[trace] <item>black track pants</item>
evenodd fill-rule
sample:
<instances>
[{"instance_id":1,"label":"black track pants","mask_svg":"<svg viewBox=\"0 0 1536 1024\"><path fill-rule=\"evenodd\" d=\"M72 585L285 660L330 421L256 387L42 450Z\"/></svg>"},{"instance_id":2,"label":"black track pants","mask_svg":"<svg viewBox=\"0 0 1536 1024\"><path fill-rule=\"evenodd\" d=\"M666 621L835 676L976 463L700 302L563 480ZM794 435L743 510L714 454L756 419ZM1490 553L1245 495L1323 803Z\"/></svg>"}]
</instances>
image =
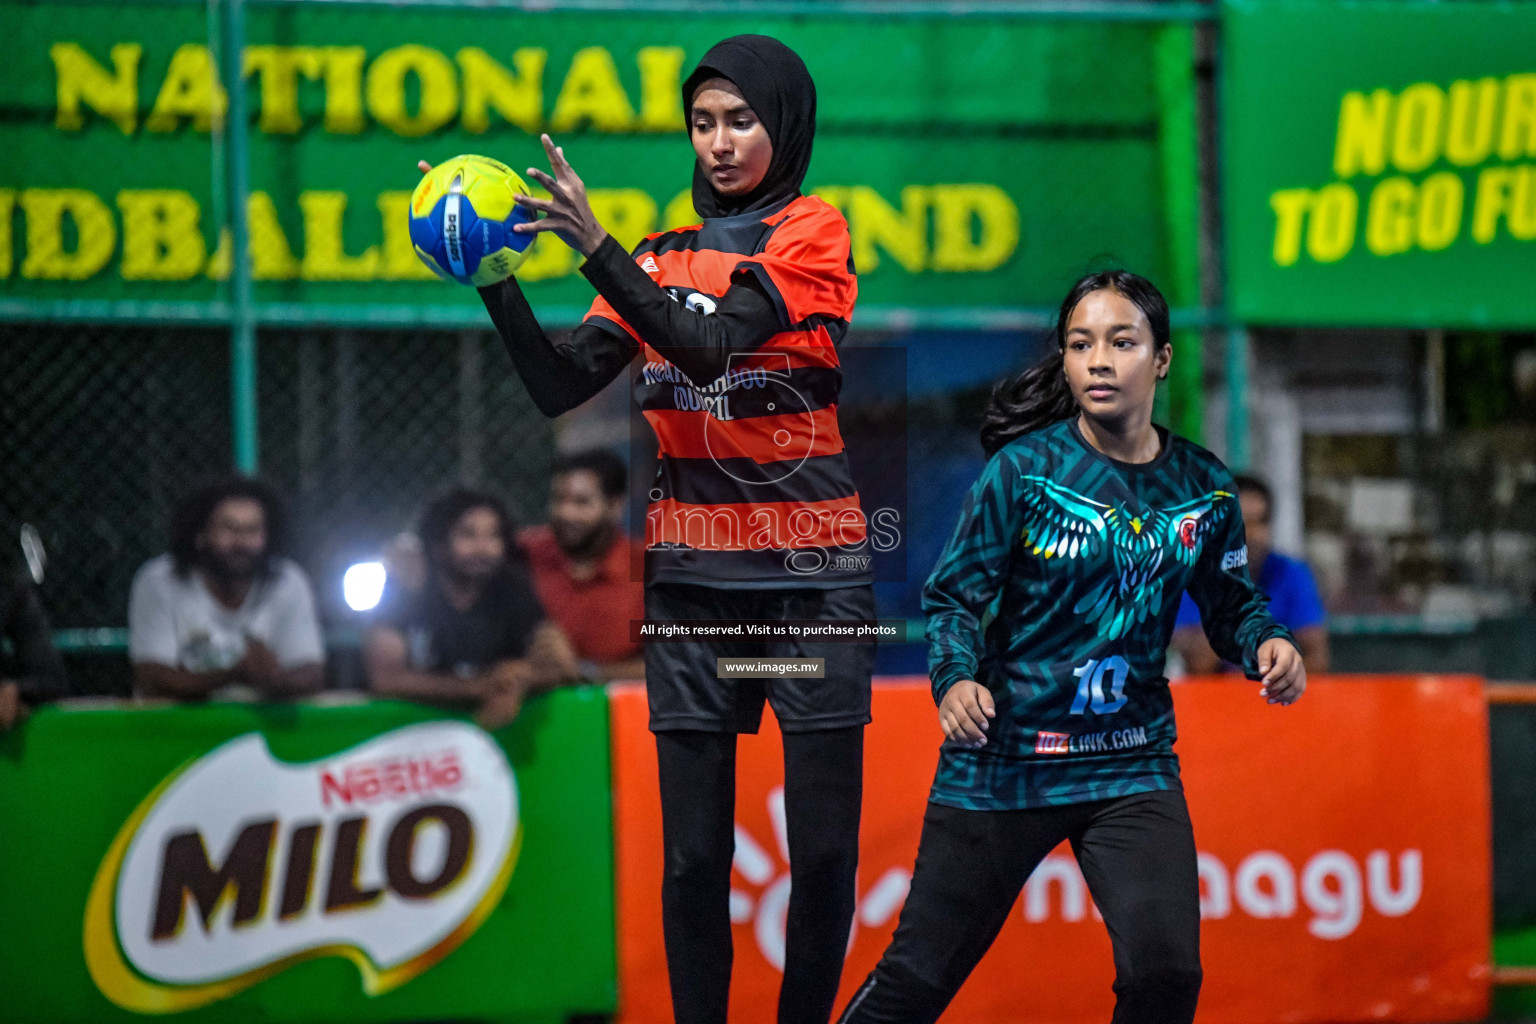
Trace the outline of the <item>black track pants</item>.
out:
<instances>
[{"instance_id":1,"label":"black track pants","mask_svg":"<svg viewBox=\"0 0 1536 1024\"><path fill-rule=\"evenodd\" d=\"M972 811L934 804L928 805L911 887L890 947L844 1011L839 1024L930 1024L937 1019L999 933L1031 872L1058 843L1068 838L1111 936L1116 971L1114 1024L1188 1024L1193 1019L1202 977L1199 956L1199 893L1194 839L1182 791L1159 791L1070 806L1014 811Z\"/></svg>"},{"instance_id":2,"label":"black track pants","mask_svg":"<svg viewBox=\"0 0 1536 1024\"><path fill-rule=\"evenodd\" d=\"M733 941L728 904L733 851L736 735L722 732L665 731L655 733L659 758L665 856L662 902L665 943L676 1024L726 1024ZM785 969L778 1010L778 1024L826 1024L834 1006L854 911L863 761L863 726L784 734L785 808L792 888L788 910Z\"/></svg>"}]
</instances>

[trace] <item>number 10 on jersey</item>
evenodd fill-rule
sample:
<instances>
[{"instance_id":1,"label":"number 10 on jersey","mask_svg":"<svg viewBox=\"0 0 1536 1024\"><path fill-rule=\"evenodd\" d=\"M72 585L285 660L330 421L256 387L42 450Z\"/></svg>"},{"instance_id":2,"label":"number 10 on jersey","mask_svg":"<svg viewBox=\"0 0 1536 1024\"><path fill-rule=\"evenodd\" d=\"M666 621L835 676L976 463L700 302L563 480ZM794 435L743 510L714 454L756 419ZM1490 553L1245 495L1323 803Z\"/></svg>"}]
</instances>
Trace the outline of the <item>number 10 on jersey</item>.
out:
<instances>
[{"instance_id":1,"label":"number 10 on jersey","mask_svg":"<svg viewBox=\"0 0 1536 1024\"><path fill-rule=\"evenodd\" d=\"M1082 715L1089 706L1095 714L1112 714L1124 707L1127 702L1124 692L1129 673L1129 665L1123 657L1117 655L1102 659L1091 659L1072 673L1080 680L1076 695L1069 714Z\"/></svg>"}]
</instances>

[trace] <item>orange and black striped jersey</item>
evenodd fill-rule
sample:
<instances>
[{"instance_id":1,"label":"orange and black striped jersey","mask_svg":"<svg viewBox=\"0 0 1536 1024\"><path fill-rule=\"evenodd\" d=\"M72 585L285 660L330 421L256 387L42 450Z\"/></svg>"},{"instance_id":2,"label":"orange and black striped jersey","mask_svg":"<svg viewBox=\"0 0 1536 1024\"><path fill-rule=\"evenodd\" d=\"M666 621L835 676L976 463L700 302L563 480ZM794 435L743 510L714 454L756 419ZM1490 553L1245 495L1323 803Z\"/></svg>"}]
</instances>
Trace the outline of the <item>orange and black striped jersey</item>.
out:
<instances>
[{"instance_id":1,"label":"orange and black striped jersey","mask_svg":"<svg viewBox=\"0 0 1536 1024\"><path fill-rule=\"evenodd\" d=\"M797 196L771 208L650 236L631 255L607 237L580 268L600 294L582 325L558 345L545 335L513 278L479 291L533 400L546 415L556 416L593 396L633 363L633 396L659 440L660 462L649 490L646 548L646 580L730 587L843 587L871 581L865 519L844 450L837 414L842 378L837 346L847 330L857 295L847 224L837 210L818 198Z\"/></svg>"},{"instance_id":2,"label":"orange and black striped jersey","mask_svg":"<svg viewBox=\"0 0 1536 1024\"><path fill-rule=\"evenodd\" d=\"M683 309L712 315L733 286L749 286L771 300L775 322L763 340L722 353L725 359L684 368L682 353L659 338L654 345L600 293L585 322L638 344L641 358L633 378L633 397L658 438L660 462L650 490L646 530L648 580L722 585L842 587L869 581L868 559L838 557L866 550L866 525L836 417L842 378L837 346L848 329L857 294L846 221L836 209L817 197L802 196L773 211L722 218L648 237L633 253L633 261Z\"/></svg>"}]
</instances>

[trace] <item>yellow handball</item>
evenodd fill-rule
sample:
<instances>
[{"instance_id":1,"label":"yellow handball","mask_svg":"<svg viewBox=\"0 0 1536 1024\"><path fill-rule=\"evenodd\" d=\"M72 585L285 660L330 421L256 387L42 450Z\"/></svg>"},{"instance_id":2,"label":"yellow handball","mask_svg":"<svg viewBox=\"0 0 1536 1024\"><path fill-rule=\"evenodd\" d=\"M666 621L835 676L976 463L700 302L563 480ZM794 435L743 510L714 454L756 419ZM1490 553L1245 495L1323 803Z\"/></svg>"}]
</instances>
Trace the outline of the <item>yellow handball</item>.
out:
<instances>
[{"instance_id":1,"label":"yellow handball","mask_svg":"<svg viewBox=\"0 0 1536 1024\"><path fill-rule=\"evenodd\" d=\"M514 225L535 220L535 213L514 204L514 194L530 194L522 179L507 165L485 156L461 155L438 164L420 180L413 193L409 210L411 239L418 256L437 276L477 288L508 279L529 254L536 235L513 232Z\"/></svg>"}]
</instances>

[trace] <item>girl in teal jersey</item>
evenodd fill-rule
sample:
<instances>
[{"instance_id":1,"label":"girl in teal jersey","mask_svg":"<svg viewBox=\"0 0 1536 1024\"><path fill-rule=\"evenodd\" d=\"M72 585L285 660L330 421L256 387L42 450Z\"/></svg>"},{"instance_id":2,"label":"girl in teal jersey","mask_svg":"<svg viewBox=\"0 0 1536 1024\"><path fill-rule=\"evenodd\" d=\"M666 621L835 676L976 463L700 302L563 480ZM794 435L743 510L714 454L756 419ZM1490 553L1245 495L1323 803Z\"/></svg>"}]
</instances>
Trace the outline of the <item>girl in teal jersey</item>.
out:
<instances>
[{"instance_id":1,"label":"girl in teal jersey","mask_svg":"<svg viewBox=\"0 0 1536 1024\"><path fill-rule=\"evenodd\" d=\"M1152 283L1136 275L1118 271L1088 275L1075 284L1060 308L1054 357L995 389L981 432L990 461L964 503L959 522L924 591L933 689L945 738L909 893L891 946L842 1014L845 1024L935 1021L993 941L1033 869L1060 841L1069 840L1113 941L1117 1022L1191 1022L1200 988L1198 884L1194 840L1178 774L1172 700L1162 668L1182 592L1192 595L1214 649L1261 682L1260 697L1286 706L1303 695L1306 674L1298 650L1249 578L1237 487L1216 456L1152 423L1153 396L1171 361L1167 304Z\"/></svg>"}]
</instances>

